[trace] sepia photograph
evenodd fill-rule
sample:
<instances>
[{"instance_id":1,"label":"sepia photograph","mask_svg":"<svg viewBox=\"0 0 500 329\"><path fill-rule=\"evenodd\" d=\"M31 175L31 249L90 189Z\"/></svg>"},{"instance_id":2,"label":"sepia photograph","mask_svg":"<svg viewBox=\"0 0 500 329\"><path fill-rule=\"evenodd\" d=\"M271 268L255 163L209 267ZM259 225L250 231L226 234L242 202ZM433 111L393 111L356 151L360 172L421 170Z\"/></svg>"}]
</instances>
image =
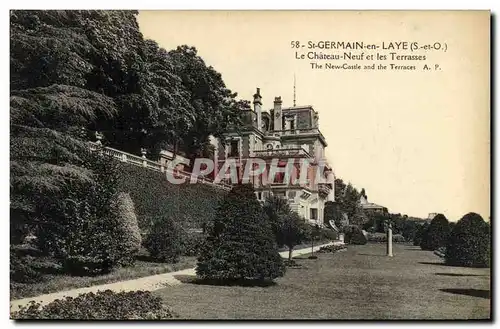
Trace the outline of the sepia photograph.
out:
<instances>
[{"instance_id":1,"label":"sepia photograph","mask_svg":"<svg viewBox=\"0 0 500 329\"><path fill-rule=\"evenodd\" d=\"M394 320L492 320L491 131L491 55L492 13L488 10L14 10L9 11L9 31L10 319L18 324L27 320L333 320L389 321Z\"/></svg>"}]
</instances>

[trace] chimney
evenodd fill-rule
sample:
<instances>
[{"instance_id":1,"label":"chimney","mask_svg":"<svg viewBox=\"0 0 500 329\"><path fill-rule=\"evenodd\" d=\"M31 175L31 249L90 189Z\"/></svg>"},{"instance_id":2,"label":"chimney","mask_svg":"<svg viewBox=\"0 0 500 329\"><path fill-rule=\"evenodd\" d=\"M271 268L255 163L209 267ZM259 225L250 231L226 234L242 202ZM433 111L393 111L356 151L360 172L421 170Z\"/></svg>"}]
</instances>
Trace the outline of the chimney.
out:
<instances>
[{"instance_id":1,"label":"chimney","mask_svg":"<svg viewBox=\"0 0 500 329\"><path fill-rule=\"evenodd\" d=\"M255 112L257 117L257 129L260 130L262 129L262 98L260 94L260 88L257 88L256 91L257 92L253 95L254 99L253 101L254 109Z\"/></svg>"},{"instance_id":2,"label":"chimney","mask_svg":"<svg viewBox=\"0 0 500 329\"><path fill-rule=\"evenodd\" d=\"M275 97L274 104L274 130L283 130L282 123L282 112L281 114L282 103L281 96L277 97Z\"/></svg>"}]
</instances>

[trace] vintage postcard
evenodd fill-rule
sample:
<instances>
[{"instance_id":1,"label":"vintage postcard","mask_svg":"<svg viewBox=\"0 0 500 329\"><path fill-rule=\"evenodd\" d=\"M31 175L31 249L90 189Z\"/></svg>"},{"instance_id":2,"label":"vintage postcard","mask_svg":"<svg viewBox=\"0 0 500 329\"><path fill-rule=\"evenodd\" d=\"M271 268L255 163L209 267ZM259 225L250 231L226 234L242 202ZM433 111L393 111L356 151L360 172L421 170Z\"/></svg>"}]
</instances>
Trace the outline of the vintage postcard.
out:
<instances>
[{"instance_id":1,"label":"vintage postcard","mask_svg":"<svg viewBox=\"0 0 500 329\"><path fill-rule=\"evenodd\" d=\"M242 11L11 10L10 19L10 318L14 320L320 320L491 320L490 103L491 12L487 11Z\"/></svg>"}]
</instances>

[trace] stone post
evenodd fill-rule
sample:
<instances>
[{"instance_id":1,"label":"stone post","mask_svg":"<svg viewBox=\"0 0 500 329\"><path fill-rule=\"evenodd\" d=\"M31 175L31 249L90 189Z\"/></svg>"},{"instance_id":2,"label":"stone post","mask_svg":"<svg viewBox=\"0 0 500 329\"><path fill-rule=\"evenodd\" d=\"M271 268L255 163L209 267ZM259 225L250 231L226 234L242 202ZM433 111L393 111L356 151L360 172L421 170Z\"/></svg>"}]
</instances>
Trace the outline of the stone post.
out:
<instances>
[{"instance_id":1,"label":"stone post","mask_svg":"<svg viewBox=\"0 0 500 329\"><path fill-rule=\"evenodd\" d=\"M102 155L103 153L103 148L102 141L103 135L97 131L95 133L97 149L98 149L98 154Z\"/></svg>"},{"instance_id":2,"label":"stone post","mask_svg":"<svg viewBox=\"0 0 500 329\"><path fill-rule=\"evenodd\" d=\"M392 238L392 223L389 222L388 224L387 237L387 256L389 257L393 257Z\"/></svg>"},{"instance_id":3,"label":"stone post","mask_svg":"<svg viewBox=\"0 0 500 329\"><path fill-rule=\"evenodd\" d=\"M142 148L141 151L143 162L143 166L146 167L147 167L147 161L146 163L147 157L146 159L147 150L144 148Z\"/></svg>"}]
</instances>

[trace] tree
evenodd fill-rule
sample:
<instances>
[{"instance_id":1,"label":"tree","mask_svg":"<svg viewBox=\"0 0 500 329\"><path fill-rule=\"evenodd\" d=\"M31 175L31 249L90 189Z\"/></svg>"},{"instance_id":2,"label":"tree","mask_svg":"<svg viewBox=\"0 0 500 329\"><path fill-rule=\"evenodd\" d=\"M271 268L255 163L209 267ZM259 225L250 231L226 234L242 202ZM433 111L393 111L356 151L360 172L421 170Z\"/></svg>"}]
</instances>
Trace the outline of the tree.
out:
<instances>
[{"instance_id":1,"label":"tree","mask_svg":"<svg viewBox=\"0 0 500 329\"><path fill-rule=\"evenodd\" d=\"M276 243L281 247L283 245L281 241L281 229L283 225L284 218L291 213L291 209L287 199L276 195L271 194L265 201L263 207L263 211L270 225L275 238Z\"/></svg>"},{"instance_id":2,"label":"tree","mask_svg":"<svg viewBox=\"0 0 500 329\"><path fill-rule=\"evenodd\" d=\"M195 119L194 126L183 138L181 146L191 160L201 154L205 148L209 147L209 136L220 137L229 130L238 129L243 125L242 118L242 109L251 109L248 101L236 100L237 94L228 89L222 79L221 74L216 71L213 67L206 65L202 58L198 56L196 48L184 45L178 47L168 53L173 61L175 74L181 78L184 87L188 94L189 102L194 106Z\"/></svg>"},{"instance_id":3,"label":"tree","mask_svg":"<svg viewBox=\"0 0 500 329\"><path fill-rule=\"evenodd\" d=\"M307 228L304 219L299 216L296 212L289 212L291 213L281 215L283 216L282 225L280 231L280 244L287 246L289 251L289 256L288 258L289 264L292 260L292 253L295 246L301 243L306 239L307 235Z\"/></svg>"},{"instance_id":4,"label":"tree","mask_svg":"<svg viewBox=\"0 0 500 329\"><path fill-rule=\"evenodd\" d=\"M450 237L446 246L445 260L447 264L456 266L479 267L489 267L491 262L491 228L478 213L468 213L459 220L451 232Z\"/></svg>"},{"instance_id":5,"label":"tree","mask_svg":"<svg viewBox=\"0 0 500 329\"><path fill-rule=\"evenodd\" d=\"M347 214L350 223L353 218L357 217L357 219L364 216L359 212L362 211L360 203L360 194L352 184L350 183L346 185L341 178L335 178L335 199L339 206L340 211Z\"/></svg>"},{"instance_id":6,"label":"tree","mask_svg":"<svg viewBox=\"0 0 500 329\"><path fill-rule=\"evenodd\" d=\"M198 276L204 279L227 280L271 280L284 274L285 268L276 246L275 239L270 224L265 218L262 208L255 196L253 186L249 184L235 185L220 203L217 209L217 215L208 237L206 246L199 257L196 271Z\"/></svg>"},{"instance_id":7,"label":"tree","mask_svg":"<svg viewBox=\"0 0 500 329\"><path fill-rule=\"evenodd\" d=\"M117 109L113 98L99 90L89 88L89 78L94 70L93 61L97 59L97 45L94 41L113 36L108 34L99 39L89 37L102 25L94 16L98 12L76 11L11 11L10 37L11 45L10 62L11 74L10 121L11 135L11 221L15 227L34 229L38 222L48 216L40 206L47 208L58 200L65 200L72 193L71 199L80 205L84 199L74 200L76 196L83 198L88 197L72 190L88 185L96 187L100 184L94 180L95 175L86 163L87 146L82 141L82 128L88 127L99 118L110 118L117 114ZM118 57L119 44L128 43L119 36L114 47L106 47ZM122 15L120 11L103 15Z\"/></svg>"},{"instance_id":8,"label":"tree","mask_svg":"<svg viewBox=\"0 0 500 329\"><path fill-rule=\"evenodd\" d=\"M334 223L336 227L340 229L342 225L342 214L337 203L330 201L329 201L325 203L324 212L324 223L327 227L331 227L330 223Z\"/></svg>"},{"instance_id":9,"label":"tree","mask_svg":"<svg viewBox=\"0 0 500 329\"><path fill-rule=\"evenodd\" d=\"M432 220L429 226L423 235L420 245L423 250L435 250L441 247L445 247L450 233L449 228L448 221L443 214L437 214Z\"/></svg>"},{"instance_id":10,"label":"tree","mask_svg":"<svg viewBox=\"0 0 500 329\"><path fill-rule=\"evenodd\" d=\"M349 219L349 223L353 225L356 225L360 227L364 227L362 226L369 222L369 218L361 207L361 206L358 205L356 208L355 213Z\"/></svg>"}]
</instances>

